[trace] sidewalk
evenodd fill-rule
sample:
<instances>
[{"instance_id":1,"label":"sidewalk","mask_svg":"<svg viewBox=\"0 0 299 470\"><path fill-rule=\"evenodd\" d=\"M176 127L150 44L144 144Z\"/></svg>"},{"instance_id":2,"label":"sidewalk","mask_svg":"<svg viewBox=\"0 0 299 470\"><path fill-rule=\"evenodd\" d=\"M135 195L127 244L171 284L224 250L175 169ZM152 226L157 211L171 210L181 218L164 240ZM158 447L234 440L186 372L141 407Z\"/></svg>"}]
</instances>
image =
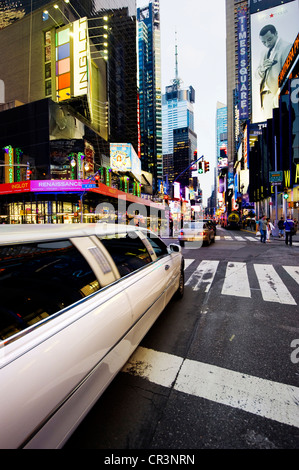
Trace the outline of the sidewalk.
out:
<instances>
[{"instance_id":1,"label":"sidewalk","mask_svg":"<svg viewBox=\"0 0 299 470\"><path fill-rule=\"evenodd\" d=\"M272 240L285 242L285 237L280 238L279 235L275 236L271 235L270 239L272 242ZM253 235L257 232L254 231L245 229L241 229L240 231L249 233ZM299 240L298 235L299 237L298 232L292 237L292 241L297 241Z\"/></svg>"}]
</instances>

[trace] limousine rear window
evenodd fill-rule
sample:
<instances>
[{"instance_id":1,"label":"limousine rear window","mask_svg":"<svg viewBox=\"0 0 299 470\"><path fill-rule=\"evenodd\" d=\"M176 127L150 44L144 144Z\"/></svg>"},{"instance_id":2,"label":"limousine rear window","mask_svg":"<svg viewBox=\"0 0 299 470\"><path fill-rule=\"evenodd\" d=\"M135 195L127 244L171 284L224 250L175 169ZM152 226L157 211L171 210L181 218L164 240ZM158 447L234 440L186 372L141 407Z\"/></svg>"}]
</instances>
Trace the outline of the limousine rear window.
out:
<instances>
[{"instance_id":1,"label":"limousine rear window","mask_svg":"<svg viewBox=\"0 0 299 470\"><path fill-rule=\"evenodd\" d=\"M102 243L109 253L118 268L120 276L122 277L152 262L152 260L149 253L141 240L138 236L131 235L124 233L126 234L121 234L104 237L99 237Z\"/></svg>"},{"instance_id":2,"label":"limousine rear window","mask_svg":"<svg viewBox=\"0 0 299 470\"><path fill-rule=\"evenodd\" d=\"M60 311L60 310L97 291L100 287L95 275L83 256L68 240L62 240L52 242L23 244L0 247L0 290L1 294L0 309L0 339L4 340L17 333Z\"/></svg>"}]
</instances>

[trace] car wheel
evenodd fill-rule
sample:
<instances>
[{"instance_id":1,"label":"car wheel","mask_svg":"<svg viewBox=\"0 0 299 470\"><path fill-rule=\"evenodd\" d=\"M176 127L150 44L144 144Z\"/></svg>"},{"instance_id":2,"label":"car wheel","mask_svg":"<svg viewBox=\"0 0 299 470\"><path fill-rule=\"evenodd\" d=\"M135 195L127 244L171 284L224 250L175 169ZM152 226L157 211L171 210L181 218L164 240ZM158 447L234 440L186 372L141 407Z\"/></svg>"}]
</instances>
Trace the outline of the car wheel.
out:
<instances>
[{"instance_id":1,"label":"car wheel","mask_svg":"<svg viewBox=\"0 0 299 470\"><path fill-rule=\"evenodd\" d=\"M176 293L176 297L177 299L181 299L183 297L184 293L184 288L185 284L184 277L184 270L182 267L180 274L179 282L179 286L177 291Z\"/></svg>"}]
</instances>

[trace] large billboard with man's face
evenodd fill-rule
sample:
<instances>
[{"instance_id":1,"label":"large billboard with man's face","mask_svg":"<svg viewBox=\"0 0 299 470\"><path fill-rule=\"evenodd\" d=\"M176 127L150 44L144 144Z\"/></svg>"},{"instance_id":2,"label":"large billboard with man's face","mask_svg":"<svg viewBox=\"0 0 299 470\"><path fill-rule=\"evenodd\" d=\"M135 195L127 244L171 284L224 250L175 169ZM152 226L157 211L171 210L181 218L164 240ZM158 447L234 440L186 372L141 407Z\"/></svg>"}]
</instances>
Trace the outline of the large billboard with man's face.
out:
<instances>
[{"instance_id":1,"label":"large billboard with man's face","mask_svg":"<svg viewBox=\"0 0 299 470\"><path fill-rule=\"evenodd\" d=\"M277 6L277 0L260 0L260 11L257 11L258 2L253 2L251 8L251 46L252 68L252 123L264 122L268 119L272 118L272 112L273 108L278 107L279 89L278 84L278 77L295 39L298 33L299 27L298 19L299 17L299 0L289 1ZM266 5L268 8L261 11Z\"/></svg>"}]
</instances>

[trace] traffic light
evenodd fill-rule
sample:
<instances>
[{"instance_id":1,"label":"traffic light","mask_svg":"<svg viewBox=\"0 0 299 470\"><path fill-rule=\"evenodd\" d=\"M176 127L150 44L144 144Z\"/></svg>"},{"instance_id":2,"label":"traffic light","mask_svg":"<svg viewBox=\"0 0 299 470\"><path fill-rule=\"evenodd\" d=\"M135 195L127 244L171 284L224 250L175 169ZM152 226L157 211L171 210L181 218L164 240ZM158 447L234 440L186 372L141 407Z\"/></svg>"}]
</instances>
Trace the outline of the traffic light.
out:
<instances>
[{"instance_id":1,"label":"traffic light","mask_svg":"<svg viewBox=\"0 0 299 470\"><path fill-rule=\"evenodd\" d=\"M194 153L194 160L197 160L197 150L195 150Z\"/></svg>"},{"instance_id":2,"label":"traffic light","mask_svg":"<svg viewBox=\"0 0 299 470\"><path fill-rule=\"evenodd\" d=\"M286 187L284 190L284 195L283 196L286 201L289 197L288 190Z\"/></svg>"},{"instance_id":3,"label":"traffic light","mask_svg":"<svg viewBox=\"0 0 299 470\"><path fill-rule=\"evenodd\" d=\"M209 162L204 161L204 169L205 173L209 171Z\"/></svg>"},{"instance_id":4,"label":"traffic light","mask_svg":"<svg viewBox=\"0 0 299 470\"><path fill-rule=\"evenodd\" d=\"M203 173L203 167L202 162L199 162L198 165L198 173L201 174Z\"/></svg>"}]
</instances>

